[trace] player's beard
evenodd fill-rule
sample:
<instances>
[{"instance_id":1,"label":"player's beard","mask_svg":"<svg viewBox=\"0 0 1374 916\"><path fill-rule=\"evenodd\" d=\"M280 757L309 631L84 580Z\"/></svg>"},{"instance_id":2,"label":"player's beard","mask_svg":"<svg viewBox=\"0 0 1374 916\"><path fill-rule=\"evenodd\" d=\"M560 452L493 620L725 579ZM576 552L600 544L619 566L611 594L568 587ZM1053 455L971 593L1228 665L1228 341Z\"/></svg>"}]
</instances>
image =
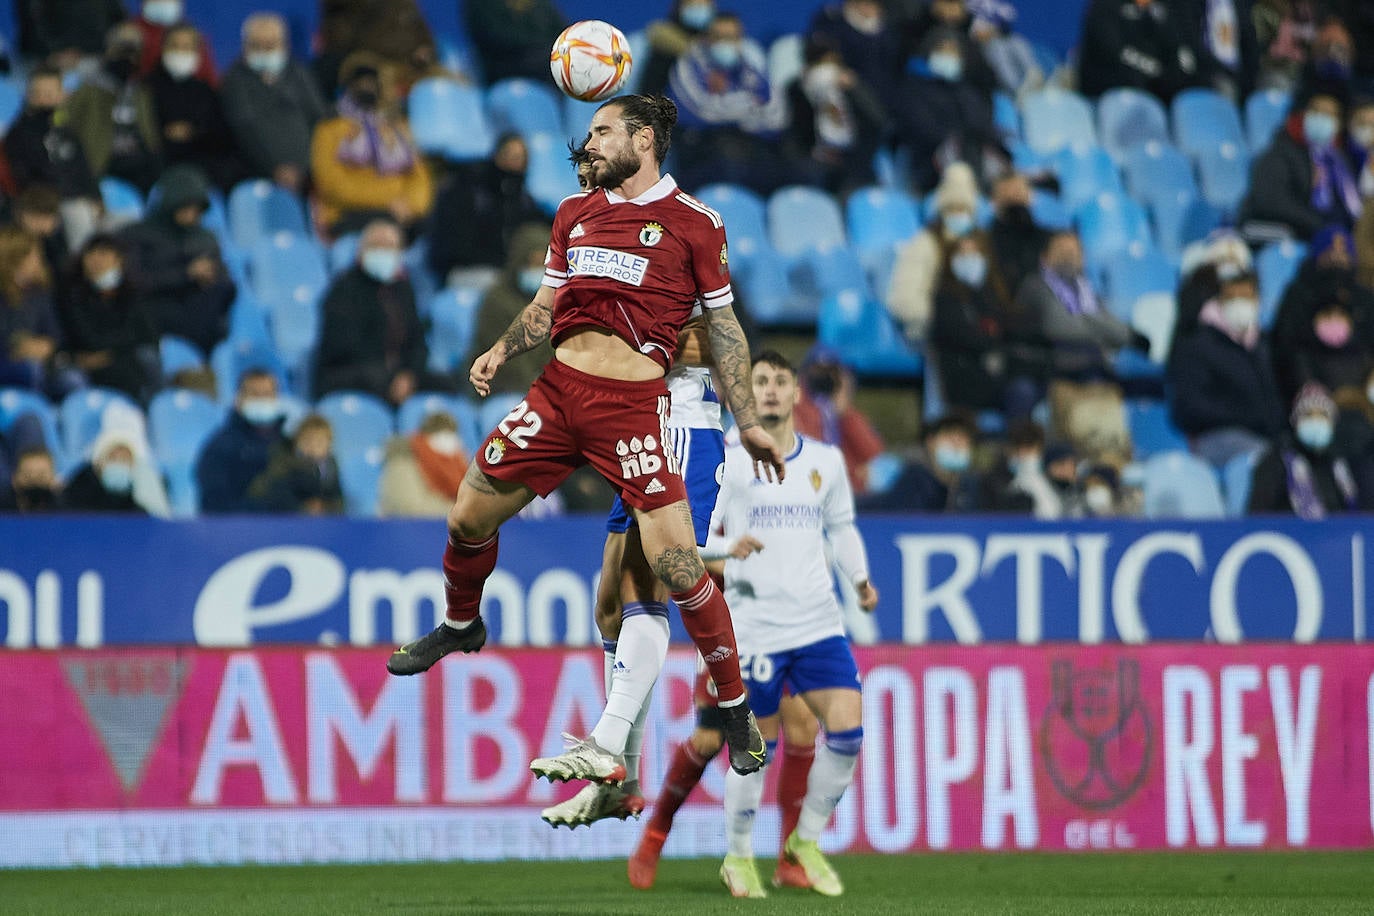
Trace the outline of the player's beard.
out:
<instances>
[{"instance_id":1,"label":"player's beard","mask_svg":"<svg viewBox=\"0 0 1374 916\"><path fill-rule=\"evenodd\" d=\"M638 158L627 152L614 158L601 158L594 161L590 176L591 186L597 188L613 189L620 186L639 171L640 165Z\"/></svg>"}]
</instances>

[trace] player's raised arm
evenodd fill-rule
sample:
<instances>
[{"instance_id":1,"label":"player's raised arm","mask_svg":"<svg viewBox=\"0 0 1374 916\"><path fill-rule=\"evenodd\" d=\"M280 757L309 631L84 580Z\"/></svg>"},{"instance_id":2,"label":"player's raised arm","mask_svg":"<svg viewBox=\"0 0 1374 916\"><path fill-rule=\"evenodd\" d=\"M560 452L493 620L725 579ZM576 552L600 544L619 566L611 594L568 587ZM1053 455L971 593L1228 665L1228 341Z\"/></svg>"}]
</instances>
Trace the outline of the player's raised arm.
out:
<instances>
[{"instance_id":1,"label":"player's raised arm","mask_svg":"<svg viewBox=\"0 0 1374 916\"><path fill-rule=\"evenodd\" d=\"M494 345L476 359L470 370L470 382L479 395L486 397L490 392L490 383L501 366L510 358L535 348L548 339L552 322L552 312L554 289L542 285L534 298L516 317Z\"/></svg>"},{"instance_id":2,"label":"player's raised arm","mask_svg":"<svg viewBox=\"0 0 1374 916\"><path fill-rule=\"evenodd\" d=\"M784 457L772 439L760 426L757 416L751 374L751 363L747 341L731 306L705 309L710 347L717 371L724 385L726 396L740 434L741 444L753 459L756 478L780 481L785 477Z\"/></svg>"}]
</instances>

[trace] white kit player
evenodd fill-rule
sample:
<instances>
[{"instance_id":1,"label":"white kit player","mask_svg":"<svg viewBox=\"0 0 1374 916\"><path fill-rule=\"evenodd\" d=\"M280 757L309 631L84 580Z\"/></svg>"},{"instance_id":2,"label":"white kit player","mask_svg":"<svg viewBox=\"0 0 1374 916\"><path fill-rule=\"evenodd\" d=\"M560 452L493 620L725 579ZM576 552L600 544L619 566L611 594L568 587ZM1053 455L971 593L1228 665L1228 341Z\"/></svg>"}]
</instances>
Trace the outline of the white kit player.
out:
<instances>
[{"instance_id":1,"label":"white kit player","mask_svg":"<svg viewBox=\"0 0 1374 916\"><path fill-rule=\"evenodd\" d=\"M854 522L854 503L842 454L837 448L796 434L791 416L798 396L796 372L778 353L765 352L753 357L752 383L761 424L785 455L789 474L779 486L756 486L748 453L738 446L727 447L725 475L704 557L725 559L726 592L734 620L743 676L770 755L775 751L779 732L779 707L785 686L806 703L824 726L824 740L816 752L797 828L784 842L784 858L802 867L813 890L831 896L842 894L843 884L817 847L818 837L853 778L863 735L858 670L845 632L826 553L827 538L841 573L856 587L863 610L872 611L879 597L869 578L866 552ZM767 896L754 863L751 835L764 788L764 770L746 775L727 773L725 805L729 850L719 874L732 894L743 897Z\"/></svg>"}]
</instances>

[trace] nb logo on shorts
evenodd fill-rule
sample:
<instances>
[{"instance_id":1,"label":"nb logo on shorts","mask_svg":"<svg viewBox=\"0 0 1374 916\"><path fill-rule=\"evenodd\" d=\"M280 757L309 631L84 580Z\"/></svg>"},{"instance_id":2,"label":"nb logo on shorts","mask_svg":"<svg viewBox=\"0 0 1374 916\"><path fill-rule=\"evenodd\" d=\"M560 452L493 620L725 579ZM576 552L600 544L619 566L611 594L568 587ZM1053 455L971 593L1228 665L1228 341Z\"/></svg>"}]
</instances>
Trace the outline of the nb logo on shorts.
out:
<instances>
[{"instance_id":1,"label":"nb logo on shorts","mask_svg":"<svg viewBox=\"0 0 1374 916\"><path fill-rule=\"evenodd\" d=\"M656 476L649 483L645 488L644 491L646 495L652 495L664 492L666 488L659 480Z\"/></svg>"},{"instance_id":2,"label":"nb logo on shorts","mask_svg":"<svg viewBox=\"0 0 1374 916\"><path fill-rule=\"evenodd\" d=\"M729 658L735 653L729 646L720 645L713 651L703 658L708 664L723 661Z\"/></svg>"},{"instance_id":3,"label":"nb logo on shorts","mask_svg":"<svg viewBox=\"0 0 1374 916\"><path fill-rule=\"evenodd\" d=\"M659 473L664 469L664 458L657 452L659 445L657 439L651 434L642 439L635 437L628 441L622 439L616 443L616 452L620 462L623 480ZM658 492L646 488L646 493ZM663 485L659 483L659 490L663 490Z\"/></svg>"}]
</instances>

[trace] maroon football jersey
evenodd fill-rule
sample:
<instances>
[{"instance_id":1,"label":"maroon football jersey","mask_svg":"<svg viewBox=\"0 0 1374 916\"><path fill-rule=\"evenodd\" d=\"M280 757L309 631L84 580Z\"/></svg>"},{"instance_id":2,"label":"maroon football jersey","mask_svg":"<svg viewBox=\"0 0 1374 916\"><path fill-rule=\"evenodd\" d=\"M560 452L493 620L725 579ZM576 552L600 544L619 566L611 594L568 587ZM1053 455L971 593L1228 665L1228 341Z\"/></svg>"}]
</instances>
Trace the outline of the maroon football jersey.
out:
<instances>
[{"instance_id":1,"label":"maroon football jersey","mask_svg":"<svg viewBox=\"0 0 1374 916\"><path fill-rule=\"evenodd\" d=\"M629 201L601 189L567 198L558 206L545 265L544 284L556 290L550 339L555 345L572 331L585 326L603 326L667 368L675 352L680 331L698 302L709 308L725 307L733 302L724 227L721 215L680 190L667 174L641 196Z\"/></svg>"}]
</instances>

